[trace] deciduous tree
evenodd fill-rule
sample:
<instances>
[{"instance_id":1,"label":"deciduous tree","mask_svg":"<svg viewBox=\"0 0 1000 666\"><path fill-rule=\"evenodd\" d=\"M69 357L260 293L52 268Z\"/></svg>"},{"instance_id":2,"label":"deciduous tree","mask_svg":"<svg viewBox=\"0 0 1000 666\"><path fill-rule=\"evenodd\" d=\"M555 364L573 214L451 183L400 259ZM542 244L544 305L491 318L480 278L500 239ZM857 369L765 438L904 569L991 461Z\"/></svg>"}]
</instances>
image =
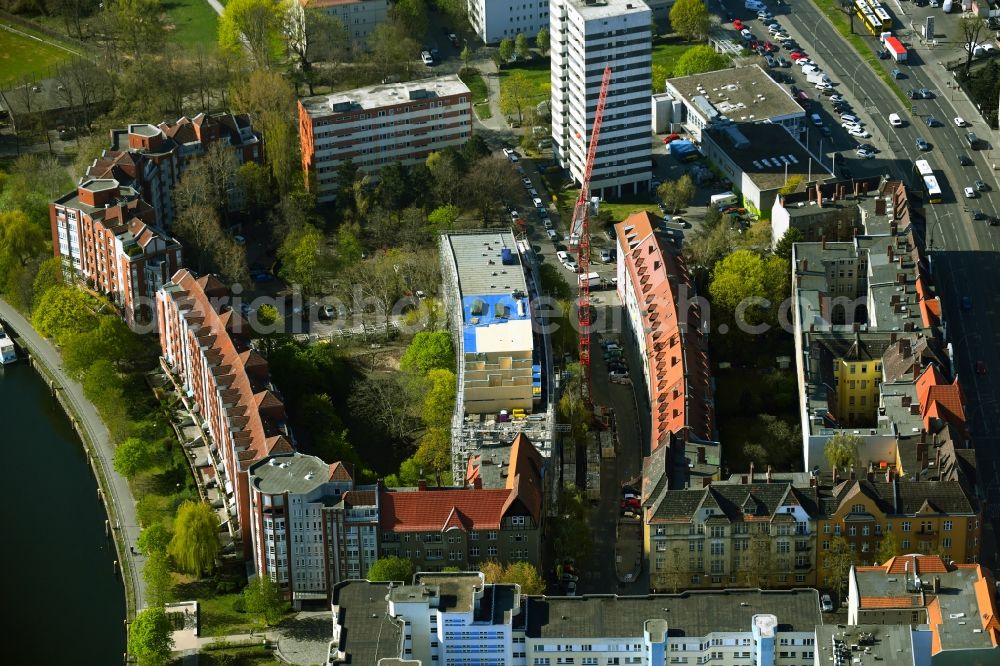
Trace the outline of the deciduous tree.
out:
<instances>
[{"instance_id":1,"label":"deciduous tree","mask_svg":"<svg viewBox=\"0 0 1000 666\"><path fill-rule=\"evenodd\" d=\"M987 22L980 16L969 14L962 16L959 20L959 28L962 41L966 51L966 61L964 67L964 74L968 78L970 70L975 48L980 42L980 38L983 31L987 29Z\"/></svg>"},{"instance_id":2,"label":"deciduous tree","mask_svg":"<svg viewBox=\"0 0 1000 666\"><path fill-rule=\"evenodd\" d=\"M741 316L741 322L753 326L775 319L783 294L786 266L785 262L777 257L764 258L749 250L737 250L717 263L712 271L709 293L713 307L722 315L732 318ZM761 302L754 299L766 299L768 306ZM740 315L738 308L743 308Z\"/></svg>"},{"instance_id":3,"label":"deciduous tree","mask_svg":"<svg viewBox=\"0 0 1000 666\"><path fill-rule=\"evenodd\" d=\"M805 239L801 231L795 227L790 227L778 242L774 250L775 255L780 257L786 261L790 261L792 257L793 247L795 243L803 242Z\"/></svg>"},{"instance_id":4,"label":"deciduous tree","mask_svg":"<svg viewBox=\"0 0 1000 666\"><path fill-rule=\"evenodd\" d=\"M44 295L34 311L32 318L33 327L42 335L58 339L94 329L98 323L98 312L99 302L94 297L72 286L58 286L50 289Z\"/></svg>"},{"instance_id":5,"label":"deciduous tree","mask_svg":"<svg viewBox=\"0 0 1000 666\"><path fill-rule=\"evenodd\" d=\"M506 116L511 117L516 114L519 126L523 121L523 110L530 102L531 98L536 92L534 85L523 71L513 71L503 83L499 101L501 109Z\"/></svg>"},{"instance_id":6,"label":"deciduous tree","mask_svg":"<svg viewBox=\"0 0 1000 666\"><path fill-rule=\"evenodd\" d=\"M528 39L524 34L519 32L515 38L515 52L520 59L525 60L529 59L531 54Z\"/></svg>"},{"instance_id":7,"label":"deciduous tree","mask_svg":"<svg viewBox=\"0 0 1000 666\"><path fill-rule=\"evenodd\" d=\"M450 424L455 403L456 395L456 376L451 370L438 368L430 371L427 376L428 385L421 412L421 417L426 427L446 430Z\"/></svg>"},{"instance_id":8,"label":"deciduous tree","mask_svg":"<svg viewBox=\"0 0 1000 666\"><path fill-rule=\"evenodd\" d=\"M446 423L444 427L437 427L427 430L421 438L416 452L412 458L417 465L421 476L433 476L439 486L446 485L446 477L450 480L451 458L450 434Z\"/></svg>"},{"instance_id":9,"label":"deciduous tree","mask_svg":"<svg viewBox=\"0 0 1000 666\"><path fill-rule=\"evenodd\" d=\"M233 111L249 113L256 127L262 134L264 155L279 191L283 195L290 191L293 177L298 176L299 164L297 130L295 126L296 110L296 98L294 89L280 73L272 71L256 70L244 81L234 86L231 96Z\"/></svg>"},{"instance_id":10,"label":"deciduous tree","mask_svg":"<svg viewBox=\"0 0 1000 666\"><path fill-rule=\"evenodd\" d=\"M843 471L860 466L860 455L859 451L862 441L860 437L851 433L839 431L824 444L824 455L830 468L835 467Z\"/></svg>"},{"instance_id":11,"label":"deciduous tree","mask_svg":"<svg viewBox=\"0 0 1000 666\"><path fill-rule=\"evenodd\" d=\"M400 581L407 584L411 583L414 573L414 566L409 560L394 556L388 556L377 560L368 570L368 580L375 582L389 582Z\"/></svg>"},{"instance_id":12,"label":"deciduous tree","mask_svg":"<svg viewBox=\"0 0 1000 666\"><path fill-rule=\"evenodd\" d=\"M405 351L400 361L400 368L404 371L421 375L425 375L435 369L444 369L451 370L454 366L455 361L453 344L449 333L445 331L420 332L415 335Z\"/></svg>"},{"instance_id":13,"label":"deciduous tree","mask_svg":"<svg viewBox=\"0 0 1000 666\"><path fill-rule=\"evenodd\" d=\"M509 38L504 38L501 41L496 52L496 63L498 67L501 65L510 61L515 52L515 43Z\"/></svg>"},{"instance_id":14,"label":"deciduous tree","mask_svg":"<svg viewBox=\"0 0 1000 666\"><path fill-rule=\"evenodd\" d=\"M162 606L148 608L139 612L129 627L128 636L128 652L137 659L140 666L160 666L169 658L173 642L171 634L173 627Z\"/></svg>"},{"instance_id":15,"label":"deciduous tree","mask_svg":"<svg viewBox=\"0 0 1000 666\"><path fill-rule=\"evenodd\" d=\"M6 264L16 263L22 266L26 265L28 260L42 251L44 247L43 237L40 228L36 225L20 210L0 211L0 269Z\"/></svg>"},{"instance_id":16,"label":"deciduous tree","mask_svg":"<svg viewBox=\"0 0 1000 666\"><path fill-rule=\"evenodd\" d=\"M175 531L167 551L181 570L199 577L213 570L220 550L219 533L219 520L208 503L185 501L178 509L175 521Z\"/></svg>"},{"instance_id":17,"label":"deciduous tree","mask_svg":"<svg viewBox=\"0 0 1000 666\"><path fill-rule=\"evenodd\" d=\"M883 564L893 557L902 554L902 551L899 539L894 531L887 531L879 542L877 557L878 557L877 564Z\"/></svg>"},{"instance_id":18,"label":"deciduous tree","mask_svg":"<svg viewBox=\"0 0 1000 666\"><path fill-rule=\"evenodd\" d=\"M281 261L280 275L283 279L292 284L301 286L304 293L313 293L319 284L323 250L323 237L320 231L310 224L305 224L301 228L293 230L287 237L278 250L278 256Z\"/></svg>"},{"instance_id":19,"label":"deciduous tree","mask_svg":"<svg viewBox=\"0 0 1000 666\"><path fill-rule=\"evenodd\" d=\"M467 177L464 192L467 204L471 207L477 209L484 223L491 225L509 223L509 219L505 220L505 215L500 207L503 201L512 199L521 188L516 172L511 169L507 160L501 156L487 156L475 162Z\"/></svg>"},{"instance_id":20,"label":"deciduous tree","mask_svg":"<svg viewBox=\"0 0 1000 666\"><path fill-rule=\"evenodd\" d=\"M674 64L673 76L684 76L723 69L729 66L731 61L728 57L715 51L710 45L698 45L685 50Z\"/></svg>"},{"instance_id":21,"label":"deciduous tree","mask_svg":"<svg viewBox=\"0 0 1000 666\"><path fill-rule=\"evenodd\" d=\"M319 62L345 59L349 51L350 40L343 22L319 8L306 8L301 10L296 7L286 13L285 30L289 49L296 58L304 80L309 89L309 95L313 95L316 81L314 63Z\"/></svg>"},{"instance_id":22,"label":"deciduous tree","mask_svg":"<svg viewBox=\"0 0 1000 666\"><path fill-rule=\"evenodd\" d=\"M550 46L550 34L547 28L541 26L536 36L536 46L543 56L548 53Z\"/></svg>"},{"instance_id":23,"label":"deciduous tree","mask_svg":"<svg viewBox=\"0 0 1000 666\"><path fill-rule=\"evenodd\" d=\"M166 32L163 19L165 15L158 0L114 0L103 3L107 18L104 23L112 33L112 39L108 40L116 49L121 49L127 57L137 60L146 54L157 53L164 45Z\"/></svg>"},{"instance_id":24,"label":"deciduous tree","mask_svg":"<svg viewBox=\"0 0 1000 666\"><path fill-rule=\"evenodd\" d=\"M687 207L693 199L695 192L695 186L690 176L684 173L679 179L662 183L657 190L657 194L663 201L666 206L675 214L679 211Z\"/></svg>"},{"instance_id":25,"label":"deciduous tree","mask_svg":"<svg viewBox=\"0 0 1000 666\"><path fill-rule=\"evenodd\" d=\"M172 536L171 532L160 522L155 522L146 527L141 531L137 541L137 546L140 551L147 556L158 552L165 553Z\"/></svg>"},{"instance_id":26,"label":"deciduous tree","mask_svg":"<svg viewBox=\"0 0 1000 666\"><path fill-rule=\"evenodd\" d=\"M272 0L229 0L218 22L218 41L220 49L236 54L246 48L257 67L267 69L273 64L273 42L279 37L283 19L282 13L284 5Z\"/></svg>"},{"instance_id":27,"label":"deciduous tree","mask_svg":"<svg viewBox=\"0 0 1000 666\"><path fill-rule=\"evenodd\" d=\"M707 36L711 21L707 6L702 0L677 0L669 12L670 23L673 29L689 41L701 40Z\"/></svg>"},{"instance_id":28,"label":"deciduous tree","mask_svg":"<svg viewBox=\"0 0 1000 666\"><path fill-rule=\"evenodd\" d=\"M259 575L249 582L243 593L246 611L251 614L259 616L260 621L267 626L271 626L279 621L287 608L287 604L282 597L280 589L276 583L270 579L270 575Z\"/></svg>"},{"instance_id":29,"label":"deciduous tree","mask_svg":"<svg viewBox=\"0 0 1000 666\"><path fill-rule=\"evenodd\" d=\"M149 466L155 458L155 453L151 443L134 437L130 437L121 442L115 449L113 460L114 469L120 474L130 479L138 473Z\"/></svg>"},{"instance_id":30,"label":"deciduous tree","mask_svg":"<svg viewBox=\"0 0 1000 666\"><path fill-rule=\"evenodd\" d=\"M843 594L850 568L855 564L856 555L845 538L841 536L835 536L831 541L829 550L824 553L822 565L827 585L836 591L838 595Z\"/></svg>"},{"instance_id":31,"label":"deciduous tree","mask_svg":"<svg viewBox=\"0 0 1000 666\"><path fill-rule=\"evenodd\" d=\"M451 204L446 204L435 209L428 214L427 220L434 233L441 233L454 230L456 222L461 212L459 208Z\"/></svg>"},{"instance_id":32,"label":"deciduous tree","mask_svg":"<svg viewBox=\"0 0 1000 666\"><path fill-rule=\"evenodd\" d=\"M481 570L486 578L486 582L497 584L515 584L520 585L521 594L538 595L545 592L545 583L537 569L531 563L523 561L510 563L504 565L492 559L482 564Z\"/></svg>"},{"instance_id":33,"label":"deciduous tree","mask_svg":"<svg viewBox=\"0 0 1000 666\"><path fill-rule=\"evenodd\" d=\"M168 558L165 552L155 551L147 555L142 572L143 580L146 586L146 599L149 605L155 607L161 607L172 599L173 581Z\"/></svg>"}]
</instances>

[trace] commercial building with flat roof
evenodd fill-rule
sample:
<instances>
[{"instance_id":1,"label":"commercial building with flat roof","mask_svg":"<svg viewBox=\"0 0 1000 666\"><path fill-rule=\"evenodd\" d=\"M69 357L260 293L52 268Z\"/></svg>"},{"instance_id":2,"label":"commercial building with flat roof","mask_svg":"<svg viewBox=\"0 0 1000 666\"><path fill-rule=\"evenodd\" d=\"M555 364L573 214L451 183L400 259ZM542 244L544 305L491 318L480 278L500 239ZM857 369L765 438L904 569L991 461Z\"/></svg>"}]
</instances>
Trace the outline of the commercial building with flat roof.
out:
<instances>
[{"instance_id":1,"label":"commercial building with flat roof","mask_svg":"<svg viewBox=\"0 0 1000 666\"><path fill-rule=\"evenodd\" d=\"M731 68L670 79L666 80L666 93L683 104L684 114L683 123L693 138L700 140L704 129L727 123L765 123L781 125L795 138L804 130L805 111L791 96L787 89L770 78L758 64L747 67ZM680 118L673 118L673 123L681 122Z\"/></svg>"},{"instance_id":2,"label":"commercial building with flat roof","mask_svg":"<svg viewBox=\"0 0 1000 666\"><path fill-rule=\"evenodd\" d=\"M805 190L816 182L834 177L827 165L813 155L781 124L739 122L739 123L716 124L701 130L702 152L733 184L734 189L739 191L747 208L765 217L770 214L779 191L792 180L798 182L797 190Z\"/></svg>"},{"instance_id":3,"label":"commercial building with flat roof","mask_svg":"<svg viewBox=\"0 0 1000 666\"><path fill-rule=\"evenodd\" d=\"M409 166L423 162L430 153L451 146L462 146L472 133L472 103L470 90L455 74L416 81L368 86L347 91L305 98L297 101L302 163L307 185L321 203L331 201L336 197L336 175L341 164L348 159L364 173L376 175L386 165L399 162Z\"/></svg>"},{"instance_id":4,"label":"commercial building with flat roof","mask_svg":"<svg viewBox=\"0 0 1000 666\"><path fill-rule=\"evenodd\" d=\"M649 191L651 177L652 75L651 48L651 10L642 0L553 0L550 7L552 140L555 157L578 184L583 182L590 140L605 66L611 66L612 72L590 184L592 195L611 198Z\"/></svg>"},{"instance_id":5,"label":"commercial building with flat roof","mask_svg":"<svg viewBox=\"0 0 1000 666\"><path fill-rule=\"evenodd\" d=\"M574 597L526 596L517 585L485 583L482 573L417 574L413 583L387 588L355 580L339 586L335 599L350 599L355 606L364 606L365 613L345 614L341 605L335 607L334 643L346 636L373 636L382 631L388 638L378 656L452 665L474 662L489 666L540 666L546 664L624 664L709 663L731 666L752 663L762 666L804 666L814 664L816 628L823 624L816 590L767 591L748 589L630 597L607 595ZM370 643L361 640L358 647L374 660L362 662L359 653L338 652L332 663L379 663ZM398 630L411 638L393 654ZM388 631L387 619L396 626Z\"/></svg>"}]
</instances>

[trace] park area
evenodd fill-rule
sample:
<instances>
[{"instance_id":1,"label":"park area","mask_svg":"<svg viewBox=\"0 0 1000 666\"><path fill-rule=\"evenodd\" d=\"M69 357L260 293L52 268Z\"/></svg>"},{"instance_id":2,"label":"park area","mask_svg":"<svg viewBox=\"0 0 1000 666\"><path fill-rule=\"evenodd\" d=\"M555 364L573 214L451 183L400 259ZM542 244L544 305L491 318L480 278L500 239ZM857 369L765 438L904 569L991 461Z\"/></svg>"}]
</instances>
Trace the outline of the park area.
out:
<instances>
[{"instance_id":1,"label":"park area","mask_svg":"<svg viewBox=\"0 0 1000 666\"><path fill-rule=\"evenodd\" d=\"M26 76L34 80L52 77L57 66L71 57L71 53L61 48L45 42L18 28L18 31L26 34L17 34L5 28L0 30L0 89L7 89Z\"/></svg>"},{"instance_id":2,"label":"park area","mask_svg":"<svg viewBox=\"0 0 1000 666\"><path fill-rule=\"evenodd\" d=\"M168 0L162 4L168 16L168 25L172 27L169 38L171 42L184 47L203 45L211 46L216 43L218 36L218 16L205 0Z\"/></svg>"}]
</instances>

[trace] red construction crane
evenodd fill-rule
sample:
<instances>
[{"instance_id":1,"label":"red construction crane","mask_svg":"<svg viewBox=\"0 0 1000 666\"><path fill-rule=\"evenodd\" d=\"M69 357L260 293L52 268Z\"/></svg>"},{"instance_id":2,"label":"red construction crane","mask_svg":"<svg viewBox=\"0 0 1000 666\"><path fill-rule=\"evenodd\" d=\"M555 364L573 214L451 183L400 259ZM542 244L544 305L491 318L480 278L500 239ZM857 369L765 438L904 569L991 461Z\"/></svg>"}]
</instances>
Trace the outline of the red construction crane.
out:
<instances>
[{"instance_id":1,"label":"red construction crane","mask_svg":"<svg viewBox=\"0 0 1000 666\"><path fill-rule=\"evenodd\" d=\"M590 139L580 192L573 213L570 238L572 246L575 239L578 252L578 264L580 273L578 277L579 291L578 303L580 330L579 355L581 370L581 388L582 398L588 407L592 405L591 394L590 325L591 324L589 271L590 261L589 215L590 207L590 181L596 154L607 94L612 72L607 65L604 71Z\"/></svg>"}]
</instances>

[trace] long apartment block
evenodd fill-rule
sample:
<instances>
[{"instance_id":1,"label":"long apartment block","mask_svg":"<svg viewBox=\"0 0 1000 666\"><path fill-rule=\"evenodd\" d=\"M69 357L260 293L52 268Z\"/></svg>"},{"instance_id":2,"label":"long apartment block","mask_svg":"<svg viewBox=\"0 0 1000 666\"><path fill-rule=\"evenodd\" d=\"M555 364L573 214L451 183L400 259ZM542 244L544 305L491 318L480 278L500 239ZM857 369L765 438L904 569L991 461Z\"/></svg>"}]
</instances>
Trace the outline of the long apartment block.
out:
<instances>
[{"instance_id":1,"label":"long apartment block","mask_svg":"<svg viewBox=\"0 0 1000 666\"><path fill-rule=\"evenodd\" d=\"M550 7L552 140L556 158L579 184L583 180L589 143L605 66L611 67L612 72L591 181L592 194L604 197L615 197L648 191L651 177L651 19L651 10L642 0L553 0Z\"/></svg>"},{"instance_id":2,"label":"long apartment block","mask_svg":"<svg viewBox=\"0 0 1000 666\"><path fill-rule=\"evenodd\" d=\"M377 175L382 168L397 161L408 166L421 163L433 152L451 146L462 146L472 133L472 103L470 90L455 74L431 79L401 83L375 85L343 92L300 99L298 103L302 163L307 185L322 203L336 198L336 178L339 167L348 159L364 173Z\"/></svg>"}]
</instances>

